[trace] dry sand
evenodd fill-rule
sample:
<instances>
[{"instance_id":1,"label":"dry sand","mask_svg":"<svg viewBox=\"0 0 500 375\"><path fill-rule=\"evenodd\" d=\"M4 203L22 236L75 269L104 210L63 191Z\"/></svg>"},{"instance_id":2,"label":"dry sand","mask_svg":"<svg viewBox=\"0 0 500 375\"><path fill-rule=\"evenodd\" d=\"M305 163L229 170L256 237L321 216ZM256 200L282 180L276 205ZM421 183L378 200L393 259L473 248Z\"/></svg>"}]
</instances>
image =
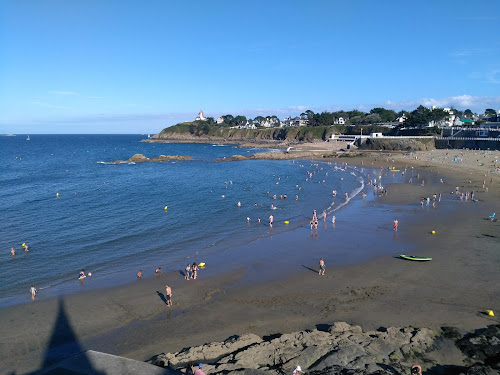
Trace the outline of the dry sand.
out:
<instances>
[{"instance_id":1,"label":"dry sand","mask_svg":"<svg viewBox=\"0 0 500 375\"><path fill-rule=\"evenodd\" d=\"M360 228L347 228L352 234L352 243L330 243L327 235L321 235L317 242L311 242L306 231L265 240L261 244L271 249L283 248L274 255L239 266L238 260L228 255L226 272L209 276L200 271L200 279L186 282L178 272L171 272L159 278L145 279L119 287L79 293L52 300L37 301L0 310L0 372L26 373L76 350L91 349L145 361L157 354L181 349L249 332L261 335L291 332L340 321L361 325L365 329L374 329L383 326L413 326L435 328L450 325L466 329L480 328L499 321L483 314L486 309L500 310L500 223L485 219L493 212L500 214L500 174L491 172L495 158L500 160L500 152L483 153L476 151L436 150L407 156L400 154L380 154L376 156L338 160L370 167L418 168L425 183L387 185L388 194L370 203L387 210L387 226L391 226L393 216L404 215L407 219L400 224L397 241L413 244L419 255L432 257L433 261L422 263L404 261L394 256L380 256L360 264L336 266L335 259L328 258L329 248L346 248L354 252L357 246L383 246L384 237L396 236L391 230L373 230L373 238L358 238L357 233L363 226L363 216L358 219ZM418 198L435 193L450 194L456 186L465 191L474 190L479 202L461 202L457 200L442 209L419 211ZM167 308L162 299L165 283L173 286L173 306ZM318 256L323 253L327 264L326 276L321 277L316 273ZM431 184L430 171L437 173L445 182ZM287 262L284 251L295 246L300 247ZM452 160L456 157L461 158L462 162Z\"/></svg>"}]
</instances>

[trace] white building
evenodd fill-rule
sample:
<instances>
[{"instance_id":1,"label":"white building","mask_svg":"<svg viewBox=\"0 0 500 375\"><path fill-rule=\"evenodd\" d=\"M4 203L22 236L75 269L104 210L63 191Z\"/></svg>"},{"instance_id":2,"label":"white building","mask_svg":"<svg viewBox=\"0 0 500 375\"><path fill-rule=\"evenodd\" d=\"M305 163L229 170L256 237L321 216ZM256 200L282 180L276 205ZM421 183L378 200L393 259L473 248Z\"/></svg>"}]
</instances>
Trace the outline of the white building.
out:
<instances>
[{"instance_id":1,"label":"white building","mask_svg":"<svg viewBox=\"0 0 500 375\"><path fill-rule=\"evenodd\" d=\"M224 118L220 116L219 116L216 121L216 123L220 125L221 124L224 122Z\"/></svg>"},{"instance_id":2,"label":"white building","mask_svg":"<svg viewBox=\"0 0 500 375\"><path fill-rule=\"evenodd\" d=\"M204 113L201 109L197 118L196 116L195 122L196 121L205 121L207 120L205 116L204 117Z\"/></svg>"},{"instance_id":3,"label":"white building","mask_svg":"<svg viewBox=\"0 0 500 375\"><path fill-rule=\"evenodd\" d=\"M404 123L404 122L407 118L405 114L403 114L403 115L397 118L396 121L400 123Z\"/></svg>"},{"instance_id":4,"label":"white building","mask_svg":"<svg viewBox=\"0 0 500 375\"><path fill-rule=\"evenodd\" d=\"M283 124L283 126L289 127L287 126L292 126L292 121L290 117L287 117L283 119L281 123Z\"/></svg>"},{"instance_id":5,"label":"white building","mask_svg":"<svg viewBox=\"0 0 500 375\"><path fill-rule=\"evenodd\" d=\"M293 126L307 126L308 121L307 119L303 119L299 117L295 117L292 122Z\"/></svg>"},{"instance_id":6,"label":"white building","mask_svg":"<svg viewBox=\"0 0 500 375\"><path fill-rule=\"evenodd\" d=\"M344 125L346 121L347 120L342 117L338 117L340 118L336 118L334 121L334 124Z\"/></svg>"}]
</instances>

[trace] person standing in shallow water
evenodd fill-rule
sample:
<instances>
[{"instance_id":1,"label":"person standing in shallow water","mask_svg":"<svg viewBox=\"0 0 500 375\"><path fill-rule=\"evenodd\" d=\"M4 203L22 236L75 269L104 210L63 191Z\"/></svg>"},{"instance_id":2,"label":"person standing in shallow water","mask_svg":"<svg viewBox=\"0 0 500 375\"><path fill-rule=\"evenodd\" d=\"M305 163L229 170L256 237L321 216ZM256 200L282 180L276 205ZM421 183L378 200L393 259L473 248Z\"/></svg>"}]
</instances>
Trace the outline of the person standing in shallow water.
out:
<instances>
[{"instance_id":1,"label":"person standing in shallow water","mask_svg":"<svg viewBox=\"0 0 500 375\"><path fill-rule=\"evenodd\" d=\"M319 270L319 275L323 275L324 277L326 268L323 258L320 258L319 265L320 269Z\"/></svg>"},{"instance_id":2,"label":"person standing in shallow water","mask_svg":"<svg viewBox=\"0 0 500 375\"><path fill-rule=\"evenodd\" d=\"M30 289L31 294L32 298L32 300L35 300L35 295L36 297L37 290L34 286L33 284Z\"/></svg>"},{"instance_id":3,"label":"person standing in shallow water","mask_svg":"<svg viewBox=\"0 0 500 375\"><path fill-rule=\"evenodd\" d=\"M166 294L167 306L172 306L172 291L170 286L166 285Z\"/></svg>"}]
</instances>

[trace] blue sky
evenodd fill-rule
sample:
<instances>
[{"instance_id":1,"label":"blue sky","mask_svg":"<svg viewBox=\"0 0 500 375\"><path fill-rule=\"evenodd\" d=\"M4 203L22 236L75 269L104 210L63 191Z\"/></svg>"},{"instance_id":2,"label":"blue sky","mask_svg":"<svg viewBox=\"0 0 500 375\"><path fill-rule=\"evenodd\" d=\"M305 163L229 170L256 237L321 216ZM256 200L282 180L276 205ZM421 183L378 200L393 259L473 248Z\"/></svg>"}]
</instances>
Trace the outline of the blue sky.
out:
<instances>
[{"instance_id":1,"label":"blue sky","mask_svg":"<svg viewBox=\"0 0 500 375\"><path fill-rule=\"evenodd\" d=\"M224 114L292 116L311 108L314 112L358 109L367 111L375 107L412 110L419 105L453 106L482 113L486 108L500 109L500 1L346 1L223 1L31 0L7 0L0 3L0 133L156 133L165 127L194 118L202 108L206 115L216 117Z\"/></svg>"}]
</instances>

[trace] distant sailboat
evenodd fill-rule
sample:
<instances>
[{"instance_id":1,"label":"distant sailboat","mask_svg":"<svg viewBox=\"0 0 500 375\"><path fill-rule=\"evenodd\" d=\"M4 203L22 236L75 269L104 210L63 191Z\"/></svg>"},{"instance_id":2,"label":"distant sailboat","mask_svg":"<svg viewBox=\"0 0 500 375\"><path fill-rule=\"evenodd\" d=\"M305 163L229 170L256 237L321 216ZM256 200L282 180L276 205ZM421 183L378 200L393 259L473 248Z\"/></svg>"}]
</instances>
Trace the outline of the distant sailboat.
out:
<instances>
[{"instance_id":1,"label":"distant sailboat","mask_svg":"<svg viewBox=\"0 0 500 375\"><path fill-rule=\"evenodd\" d=\"M148 138L152 137L150 135L150 134L148 134Z\"/></svg>"},{"instance_id":2,"label":"distant sailboat","mask_svg":"<svg viewBox=\"0 0 500 375\"><path fill-rule=\"evenodd\" d=\"M26 140L30 140L30 136L28 134L28 138L27 136Z\"/></svg>"}]
</instances>

